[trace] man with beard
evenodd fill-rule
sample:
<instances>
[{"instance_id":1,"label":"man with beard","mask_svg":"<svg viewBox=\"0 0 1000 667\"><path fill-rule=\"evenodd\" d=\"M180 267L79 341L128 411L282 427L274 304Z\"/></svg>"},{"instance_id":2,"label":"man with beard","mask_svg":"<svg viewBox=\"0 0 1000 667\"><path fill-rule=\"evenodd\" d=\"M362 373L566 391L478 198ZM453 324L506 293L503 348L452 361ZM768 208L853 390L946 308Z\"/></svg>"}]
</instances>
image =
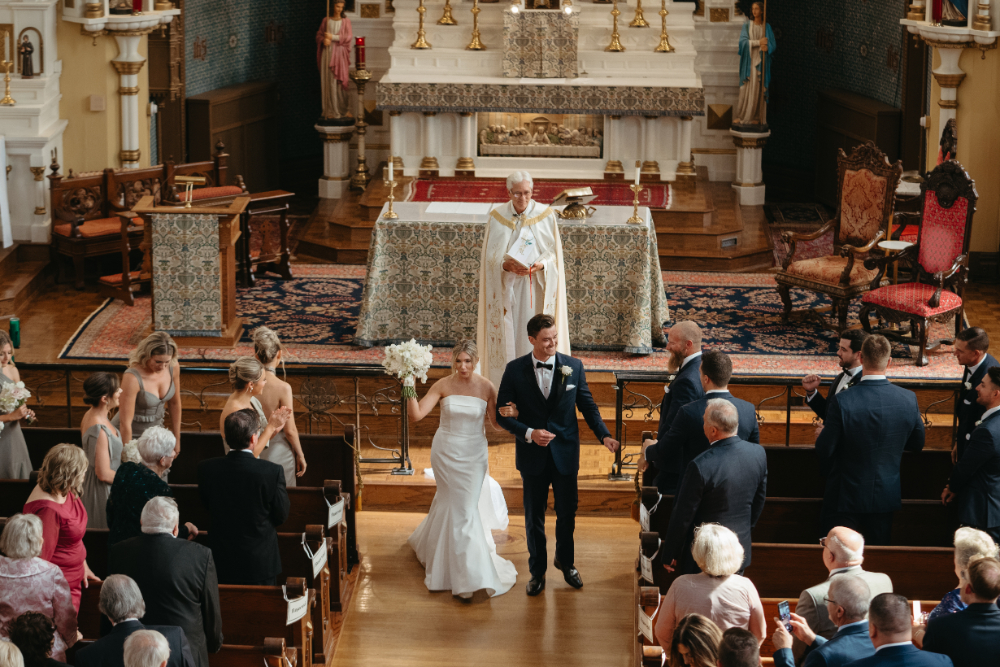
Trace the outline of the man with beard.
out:
<instances>
[{"instance_id":1,"label":"man with beard","mask_svg":"<svg viewBox=\"0 0 1000 667\"><path fill-rule=\"evenodd\" d=\"M998 366L998 362L989 352L989 337L986 331L978 327L971 327L959 332L955 339L953 352L959 364L965 367L962 380L963 384L957 411L958 429L952 451L952 462L957 463L967 446L978 421L983 417L986 407L978 401L977 390L990 368Z\"/></svg>"},{"instance_id":2,"label":"man with beard","mask_svg":"<svg viewBox=\"0 0 1000 667\"><path fill-rule=\"evenodd\" d=\"M829 396L835 395L848 388L856 385L861 380L861 350L864 340L869 335L862 330L845 330L840 337L837 354L842 371L836 376L831 385ZM815 374L805 376L802 380L802 387L808 392L806 398L807 403L820 419L825 419L827 405L827 399L817 391L822 379Z\"/></svg>"}]
</instances>

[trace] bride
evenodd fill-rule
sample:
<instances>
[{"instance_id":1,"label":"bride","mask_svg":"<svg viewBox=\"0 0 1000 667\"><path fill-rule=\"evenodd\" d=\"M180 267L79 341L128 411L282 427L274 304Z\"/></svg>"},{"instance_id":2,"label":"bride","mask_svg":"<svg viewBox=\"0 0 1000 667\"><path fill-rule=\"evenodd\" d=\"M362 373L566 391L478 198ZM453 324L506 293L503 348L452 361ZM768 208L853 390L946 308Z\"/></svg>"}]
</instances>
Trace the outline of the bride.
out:
<instances>
[{"instance_id":1,"label":"bride","mask_svg":"<svg viewBox=\"0 0 1000 667\"><path fill-rule=\"evenodd\" d=\"M414 423L424 418L441 400L440 425L433 439L431 457L437 488L429 513L407 540L425 569L425 584L430 591L450 590L454 595L467 600L477 591L484 590L490 596L500 595L508 591L516 581L517 573L514 564L497 555L490 528L502 529L506 527L506 516L501 520L494 509L489 486L487 440L483 431L486 418L494 430L501 430L496 421L496 389L489 380L474 372L479 357L475 342L465 341L455 346L452 353L453 374L434 383L422 400L410 399L408 405L409 420ZM505 414L516 409L512 406L505 408Z\"/></svg>"}]
</instances>

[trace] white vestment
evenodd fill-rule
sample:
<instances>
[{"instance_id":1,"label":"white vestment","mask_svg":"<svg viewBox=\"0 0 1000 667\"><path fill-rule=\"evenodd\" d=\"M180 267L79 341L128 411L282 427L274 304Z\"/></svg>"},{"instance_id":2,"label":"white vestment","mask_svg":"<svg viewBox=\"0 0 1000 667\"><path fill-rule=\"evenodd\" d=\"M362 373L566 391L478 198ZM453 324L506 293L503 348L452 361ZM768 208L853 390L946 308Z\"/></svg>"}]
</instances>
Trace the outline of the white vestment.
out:
<instances>
[{"instance_id":1,"label":"white vestment","mask_svg":"<svg viewBox=\"0 0 1000 667\"><path fill-rule=\"evenodd\" d=\"M532 347L528 340L526 328L528 320L535 315L543 312L555 318L558 335L558 351L569 356L570 348L563 255L555 210L531 200L523 214L517 215L511 202L505 203L492 211L488 220L481 259L477 338L481 374L498 387L507 363L530 352ZM540 254L538 261L544 268L527 276L520 276L502 270L504 257L522 229L529 227L536 241Z\"/></svg>"}]
</instances>

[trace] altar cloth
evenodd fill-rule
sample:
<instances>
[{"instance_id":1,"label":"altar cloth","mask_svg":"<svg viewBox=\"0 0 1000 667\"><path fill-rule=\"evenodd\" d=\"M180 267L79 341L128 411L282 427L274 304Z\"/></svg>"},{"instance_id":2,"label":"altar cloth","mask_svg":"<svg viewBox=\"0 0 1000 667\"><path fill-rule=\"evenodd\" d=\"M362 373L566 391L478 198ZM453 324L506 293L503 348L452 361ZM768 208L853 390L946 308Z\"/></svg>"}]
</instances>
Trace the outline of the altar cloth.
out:
<instances>
[{"instance_id":1,"label":"altar cloth","mask_svg":"<svg viewBox=\"0 0 1000 667\"><path fill-rule=\"evenodd\" d=\"M476 336L481 247L488 217L459 207L453 213L432 202L402 203L393 206L399 218L389 221L380 215L373 230L355 344L368 347L415 339L422 343L445 347ZM662 326L669 318L655 233L649 208L639 207L642 224L627 224L632 207L604 206L586 221L558 221L564 256L571 346L576 350L615 351L644 355L667 344Z\"/></svg>"}]
</instances>

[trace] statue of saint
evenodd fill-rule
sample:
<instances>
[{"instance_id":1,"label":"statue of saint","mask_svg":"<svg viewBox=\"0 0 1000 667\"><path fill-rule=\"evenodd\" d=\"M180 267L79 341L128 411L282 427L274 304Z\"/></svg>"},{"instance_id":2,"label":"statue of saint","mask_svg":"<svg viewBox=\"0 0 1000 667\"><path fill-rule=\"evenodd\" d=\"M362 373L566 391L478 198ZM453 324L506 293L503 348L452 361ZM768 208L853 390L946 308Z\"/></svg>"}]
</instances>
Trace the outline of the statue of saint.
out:
<instances>
[{"instance_id":1,"label":"statue of saint","mask_svg":"<svg viewBox=\"0 0 1000 667\"><path fill-rule=\"evenodd\" d=\"M933 0L932 13L933 19L943 25L957 27L967 27L968 13L968 0Z\"/></svg>"},{"instance_id":2,"label":"statue of saint","mask_svg":"<svg viewBox=\"0 0 1000 667\"><path fill-rule=\"evenodd\" d=\"M22 78L30 78L34 77L32 57L34 49L29 39L28 35L24 35L21 42L18 47L19 54L21 61L21 70Z\"/></svg>"},{"instance_id":3,"label":"statue of saint","mask_svg":"<svg viewBox=\"0 0 1000 667\"><path fill-rule=\"evenodd\" d=\"M776 44L771 28L764 20L764 6L762 2L753 2L752 7L753 20L744 22L739 40L740 70L740 87L738 103L734 112L733 125L766 126L766 104L771 72L771 63ZM762 54L764 57L763 96L761 92L761 72Z\"/></svg>"},{"instance_id":4,"label":"statue of saint","mask_svg":"<svg viewBox=\"0 0 1000 667\"><path fill-rule=\"evenodd\" d=\"M318 68L320 72L322 100L322 114L319 125L353 124L353 119L348 109L347 92L349 83L350 51L353 37L351 21L342 15L345 5L344 0L335 0L332 15L324 18L316 35Z\"/></svg>"}]
</instances>

